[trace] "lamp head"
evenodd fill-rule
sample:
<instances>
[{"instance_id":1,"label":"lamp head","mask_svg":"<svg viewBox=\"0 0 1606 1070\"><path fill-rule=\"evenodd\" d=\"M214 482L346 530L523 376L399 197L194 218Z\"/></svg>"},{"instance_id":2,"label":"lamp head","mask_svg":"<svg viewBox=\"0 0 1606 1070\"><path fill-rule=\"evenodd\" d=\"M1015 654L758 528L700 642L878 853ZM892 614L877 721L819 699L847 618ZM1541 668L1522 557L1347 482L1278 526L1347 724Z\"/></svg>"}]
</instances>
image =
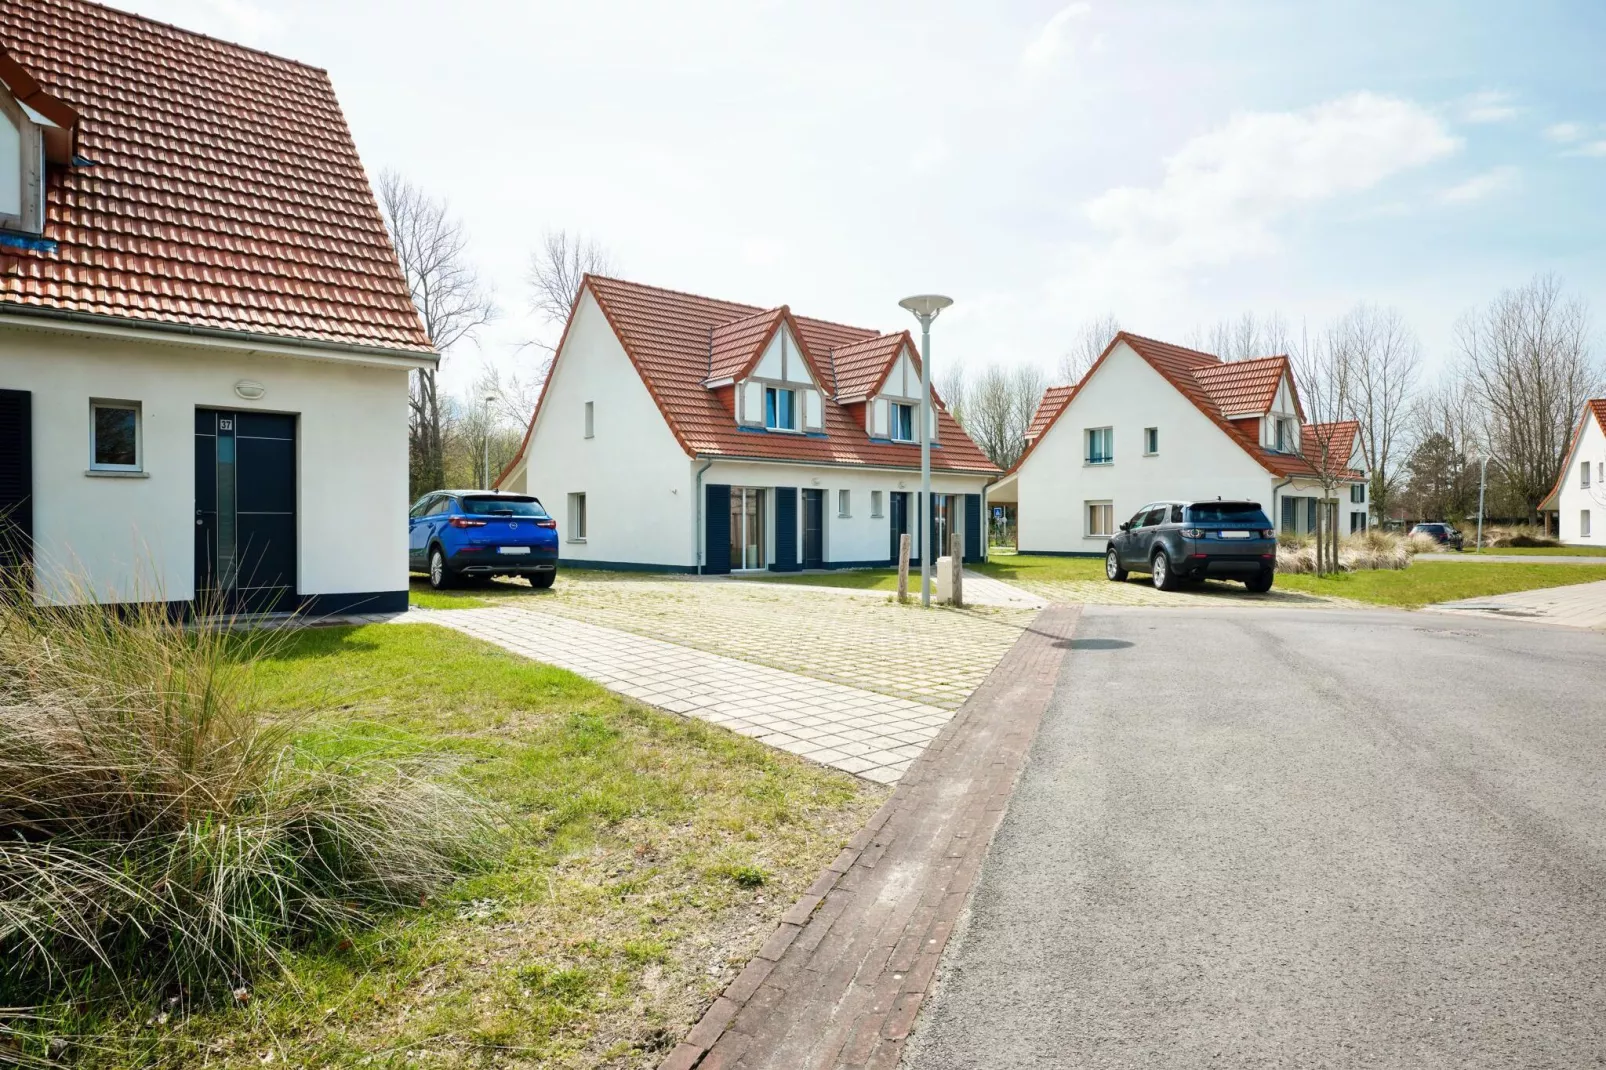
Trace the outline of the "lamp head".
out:
<instances>
[{"instance_id":1,"label":"lamp head","mask_svg":"<svg viewBox=\"0 0 1606 1070\"><path fill-rule=\"evenodd\" d=\"M921 319L933 319L944 309L952 305L954 300L946 296L929 294L907 297L898 304Z\"/></svg>"}]
</instances>

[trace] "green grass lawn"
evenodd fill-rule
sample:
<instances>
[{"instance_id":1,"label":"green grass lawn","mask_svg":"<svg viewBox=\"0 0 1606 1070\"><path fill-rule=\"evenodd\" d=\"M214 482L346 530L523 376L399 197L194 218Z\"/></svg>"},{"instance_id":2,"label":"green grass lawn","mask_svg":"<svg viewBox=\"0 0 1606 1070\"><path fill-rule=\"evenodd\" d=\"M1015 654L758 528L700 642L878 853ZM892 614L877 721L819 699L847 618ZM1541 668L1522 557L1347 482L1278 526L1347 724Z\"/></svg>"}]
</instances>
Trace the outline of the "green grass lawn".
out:
<instances>
[{"instance_id":1,"label":"green grass lawn","mask_svg":"<svg viewBox=\"0 0 1606 1070\"><path fill-rule=\"evenodd\" d=\"M1006 582L1029 582L1034 580L1049 582L1085 581L1105 578L1103 557L1072 557L1013 554L996 556L987 562L972 566L976 571Z\"/></svg>"},{"instance_id":2,"label":"green grass lawn","mask_svg":"<svg viewBox=\"0 0 1606 1070\"><path fill-rule=\"evenodd\" d=\"M1467 550L1467 554L1482 555L1550 556L1606 557L1606 546L1562 546L1558 547L1524 547L1488 548L1482 551Z\"/></svg>"},{"instance_id":3,"label":"green grass lawn","mask_svg":"<svg viewBox=\"0 0 1606 1070\"><path fill-rule=\"evenodd\" d=\"M1485 562L1473 567L1418 557L1409 569L1361 571L1317 579L1312 575L1279 573L1275 582L1278 588L1351 599L1375 604L1414 608L1433 603L1602 580L1606 580L1606 566L1507 562Z\"/></svg>"},{"instance_id":4,"label":"green grass lawn","mask_svg":"<svg viewBox=\"0 0 1606 1070\"><path fill-rule=\"evenodd\" d=\"M175 1023L127 1022L100 1058L86 1050L83 1064L102 1066L431 1066L654 1067L765 938L778 917L887 795L887 790L804 762L712 726L645 708L569 673L525 660L430 624L308 629L276 639L251 674L261 701L273 709L313 711L312 726L299 745L326 754L440 755L503 815L510 829L504 856L491 871L463 880L449 895L338 944L300 949L284 977L259 979L248 1003Z\"/></svg>"}]
</instances>

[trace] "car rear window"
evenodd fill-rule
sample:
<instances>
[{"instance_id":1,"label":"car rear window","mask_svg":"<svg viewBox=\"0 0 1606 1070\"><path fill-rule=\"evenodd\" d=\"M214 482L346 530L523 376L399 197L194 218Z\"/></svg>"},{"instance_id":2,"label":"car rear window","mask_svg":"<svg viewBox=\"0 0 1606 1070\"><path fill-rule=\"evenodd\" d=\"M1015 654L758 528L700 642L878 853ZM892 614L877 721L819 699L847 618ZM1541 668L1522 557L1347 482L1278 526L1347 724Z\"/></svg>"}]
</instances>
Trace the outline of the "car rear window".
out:
<instances>
[{"instance_id":1,"label":"car rear window","mask_svg":"<svg viewBox=\"0 0 1606 1070\"><path fill-rule=\"evenodd\" d=\"M1241 525L1247 528L1269 528L1271 524L1265 513L1256 503L1217 502L1196 504L1187 508L1189 522Z\"/></svg>"},{"instance_id":2,"label":"car rear window","mask_svg":"<svg viewBox=\"0 0 1606 1070\"><path fill-rule=\"evenodd\" d=\"M545 518L549 516L537 499L501 496L495 497L462 498L463 512L470 515L507 515L525 517Z\"/></svg>"}]
</instances>

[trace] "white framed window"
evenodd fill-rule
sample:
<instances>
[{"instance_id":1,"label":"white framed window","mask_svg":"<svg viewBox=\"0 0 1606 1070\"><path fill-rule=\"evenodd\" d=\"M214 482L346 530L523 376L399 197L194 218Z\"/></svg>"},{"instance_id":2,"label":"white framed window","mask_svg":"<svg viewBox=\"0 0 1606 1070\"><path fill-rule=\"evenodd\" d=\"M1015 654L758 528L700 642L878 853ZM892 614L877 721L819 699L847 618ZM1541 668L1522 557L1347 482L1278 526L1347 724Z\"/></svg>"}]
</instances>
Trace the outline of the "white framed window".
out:
<instances>
[{"instance_id":1,"label":"white framed window","mask_svg":"<svg viewBox=\"0 0 1606 1070\"><path fill-rule=\"evenodd\" d=\"M765 427L771 430L798 430L797 391L789 389L776 387L765 387Z\"/></svg>"},{"instance_id":2,"label":"white framed window","mask_svg":"<svg viewBox=\"0 0 1606 1070\"><path fill-rule=\"evenodd\" d=\"M1144 429L1144 454L1150 456L1157 455L1158 451L1158 427L1149 427Z\"/></svg>"},{"instance_id":3,"label":"white framed window","mask_svg":"<svg viewBox=\"0 0 1606 1070\"><path fill-rule=\"evenodd\" d=\"M1113 510L1113 501L1087 501L1085 507L1087 528L1086 534L1088 538L1112 536L1114 531Z\"/></svg>"},{"instance_id":4,"label":"white framed window","mask_svg":"<svg viewBox=\"0 0 1606 1070\"><path fill-rule=\"evenodd\" d=\"M1591 487L1591 463L1587 461L1583 461L1580 466L1581 481L1580 486L1586 489Z\"/></svg>"},{"instance_id":5,"label":"white framed window","mask_svg":"<svg viewBox=\"0 0 1606 1070\"><path fill-rule=\"evenodd\" d=\"M915 440L914 431L915 425L915 406L907 403L891 403L890 408L890 437L895 442L911 442Z\"/></svg>"},{"instance_id":6,"label":"white framed window","mask_svg":"<svg viewBox=\"0 0 1606 1070\"><path fill-rule=\"evenodd\" d=\"M1091 465L1113 464L1113 427L1086 429L1086 464Z\"/></svg>"},{"instance_id":7,"label":"white framed window","mask_svg":"<svg viewBox=\"0 0 1606 1070\"><path fill-rule=\"evenodd\" d=\"M10 95L0 88L0 229L37 234L42 230L44 148L40 130Z\"/></svg>"},{"instance_id":8,"label":"white framed window","mask_svg":"<svg viewBox=\"0 0 1606 1070\"><path fill-rule=\"evenodd\" d=\"M594 437L594 401L586 401L584 404L584 438L589 439Z\"/></svg>"},{"instance_id":9,"label":"white framed window","mask_svg":"<svg viewBox=\"0 0 1606 1070\"><path fill-rule=\"evenodd\" d=\"M104 400L92 400L90 418L90 470L96 472L142 472L142 434L141 407L140 402Z\"/></svg>"},{"instance_id":10,"label":"white framed window","mask_svg":"<svg viewBox=\"0 0 1606 1070\"><path fill-rule=\"evenodd\" d=\"M870 492L871 514L872 518L879 518L883 517L883 492L879 490L874 490Z\"/></svg>"},{"instance_id":11,"label":"white framed window","mask_svg":"<svg viewBox=\"0 0 1606 1070\"><path fill-rule=\"evenodd\" d=\"M1279 452L1293 452L1297 450L1297 437L1295 432L1293 419L1285 417L1277 417L1275 423L1275 449Z\"/></svg>"},{"instance_id":12,"label":"white framed window","mask_svg":"<svg viewBox=\"0 0 1606 1070\"><path fill-rule=\"evenodd\" d=\"M1591 535L1591 511L1587 509L1581 511L1580 522L1580 537L1588 537Z\"/></svg>"},{"instance_id":13,"label":"white framed window","mask_svg":"<svg viewBox=\"0 0 1606 1070\"><path fill-rule=\"evenodd\" d=\"M838 491L838 513L839 517L851 517L851 492L847 489L842 489Z\"/></svg>"},{"instance_id":14,"label":"white framed window","mask_svg":"<svg viewBox=\"0 0 1606 1070\"><path fill-rule=\"evenodd\" d=\"M568 542L585 542L588 536L587 496L584 492L568 494Z\"/></svg>"},{"instance_id":15,"label":"white framed window","mask_svg":"<svg viewBox=\"0 0 1606 1070\"><path fill-rule=\"evenodd\" d=\"M1357 504L1366 502L1366 487L1364 483L1356 483L1350 485L1350 501Z\"/></svg>"}]
</instances>

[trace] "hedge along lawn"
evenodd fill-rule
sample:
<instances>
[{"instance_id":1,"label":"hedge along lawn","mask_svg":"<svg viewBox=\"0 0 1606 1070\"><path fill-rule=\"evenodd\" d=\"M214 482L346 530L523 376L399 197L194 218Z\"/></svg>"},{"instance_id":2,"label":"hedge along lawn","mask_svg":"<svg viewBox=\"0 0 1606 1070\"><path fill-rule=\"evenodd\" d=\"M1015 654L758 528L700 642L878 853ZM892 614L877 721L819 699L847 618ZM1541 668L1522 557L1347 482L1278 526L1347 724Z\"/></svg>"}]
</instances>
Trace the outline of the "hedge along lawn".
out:
<instances>
[{"instance_id":1,"label":"hedge along lawn","mask_svg":"<svg viewBox=\"0 0 1606 1070\"><path fill-rule=\"evenodd\" d=\"M1384 605L1414 608L1435 603L1521 591L1606 580L1606 565L1582 565L1483 561L1473 565L1426 560L1420 555L1409 568L1398 570L1366 570L1319 578L1311 575L1278 573L1276 587Z\"/></svg>"},{"instance_id":2,"label":"hedge along lawn","mask_svg":"<svg viewBox=\"0 0 1606 1070\"><path fill-rule=\"evenodd\" d=\"M424 624L309 629L288 637L253 669L259 693L272 708L314 710L317 726L299 745L328 755L443 753L460 763L459 774L503 812L513 827L504 859L489 872L466 879L447 896L334 947L305 948L292 956L287 977L261 980L244 1006L163 1025L140 1023L85 1066L429 1066L654 1067L769 934L778 918L887 796L888 790L777 752L726 731L632 703L570 673L528 661L442 628Z\"/></svg>"}]
</instances>

